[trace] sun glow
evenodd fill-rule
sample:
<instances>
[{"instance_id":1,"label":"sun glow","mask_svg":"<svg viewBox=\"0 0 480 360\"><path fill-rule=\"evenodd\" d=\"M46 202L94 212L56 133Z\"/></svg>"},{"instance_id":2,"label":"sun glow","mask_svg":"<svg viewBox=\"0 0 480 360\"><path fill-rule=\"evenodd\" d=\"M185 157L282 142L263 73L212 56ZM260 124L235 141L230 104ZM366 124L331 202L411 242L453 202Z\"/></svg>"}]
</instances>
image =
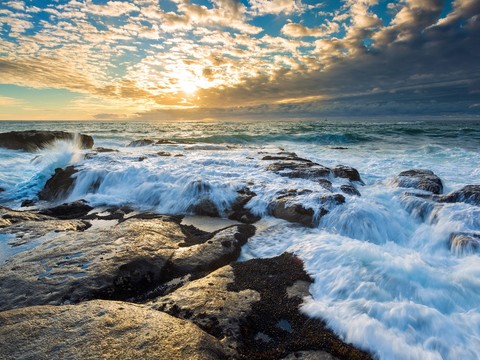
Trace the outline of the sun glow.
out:
<instances>
[{"instance_id":1,"label":"sun glow","mask_svg":"<svg viewBox=\"0 0 480 360\"><path fill-rule=\"evenodd\" d=\"M188 80L180 80L178 84L179 88L187 95L193 95L199 88L196 82Z\"/></svg>"}]
</instances>

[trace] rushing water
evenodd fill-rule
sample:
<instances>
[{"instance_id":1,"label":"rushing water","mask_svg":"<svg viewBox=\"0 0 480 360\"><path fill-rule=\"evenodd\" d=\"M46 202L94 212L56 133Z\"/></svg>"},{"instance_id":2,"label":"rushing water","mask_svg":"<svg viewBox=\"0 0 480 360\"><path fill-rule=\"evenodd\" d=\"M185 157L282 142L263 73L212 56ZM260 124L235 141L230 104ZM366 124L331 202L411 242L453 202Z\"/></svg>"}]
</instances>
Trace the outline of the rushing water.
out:
<instances>
[{"instance_id":1,"label":"rushing water","mask_svg":"<svg viewBox=\"0 0 480 360\"><path fill-rule=\"evenodd\" d=\"M382 359L480 359L480 259L476 252L455 253L450 250L448 238L453 231L480 231L480 208L462 203L444 204L422 217L417 216L414 207L404 195L405 190L392 186L392 178L401 171L414 168L431 169L442 179L446 192L480 182L480 123L452 121L434 122L288 121L270 122L210 122L150 123L128 122L0 122L0 131L37 129L79 132L94 136L96 147L108 147L119 151L83 158L88 151L81 150L73 143L59 142L35 153L0 149L0 204L18 208L22 200L34 198L57 167L75 164L80 168L74 190L68 200L85 199L94 205L112 205L125 204L162 213L186 214L200 198L209 197L220 210L228 208L236 196L236 191L248 185L257 195L248 204L252 211L264 217L257 225L258 232L243 249L242 259L274 256L286 251L294 252L303 259L307 270L315 280L310 289L312 296L305 300L303 309L308 315L322 317L344 339L372 352ZM345 204L336 207L321 220L317 228L306 228L267 216L267 205L279 191L292 188L314 190L302 198L304 205L316 207L319 193L326 192L319 184L309 180L282 177L265 169L264 153L277 153L280 148L327 166L342 164L352 166L359 170L365 185L359 187L362 197L348 196ZM176 143L128 148L130 141L143 138L168 139ZM173 156L157 156L160 151L169 152Z\"/></svg>"}]
</instances>

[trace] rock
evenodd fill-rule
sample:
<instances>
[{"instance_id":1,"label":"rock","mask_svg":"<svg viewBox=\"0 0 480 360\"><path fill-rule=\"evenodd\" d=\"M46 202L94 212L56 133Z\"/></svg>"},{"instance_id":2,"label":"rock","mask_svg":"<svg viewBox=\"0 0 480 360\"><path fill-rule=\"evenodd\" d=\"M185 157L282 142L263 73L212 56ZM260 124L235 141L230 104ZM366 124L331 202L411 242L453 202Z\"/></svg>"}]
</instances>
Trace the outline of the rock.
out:
<instances>
[{"instance_id":1,"label":"rock","mask_svg":"<svg viewBox=\"0 0 480 360\"><path fill-rule=\"evenodd\" d=\"M171 156L171 153L165 151L164 151L157 152L157 155L160 156L167 157Z\"/></svg>"},{"instance_id":2,"label":"rock","mask_svg":"<svg viewBox=\"0 0 480 360\"><path fill-rule=\"evenodd\" d=\"M350 180L351 181L355 181L360 183L363 185L364 183L360 176L359 172L354 168L348 166L342 165L338 165L333 169L333 173L335 177L345 178Z\"/></svg>"},{"instance_id":3,"label":"rock","mask_svg":"<svg viewBox=\"0 0 480 360\"><path fill-rule=\"evenodd\" d=\"M237 191L238 196L228 212L228 218L232 220L236 220L247 224L251 224L259 221L262 217L255 215L248 209L244 206L257 194L253 192L247 187Z\"/></svg>"},{"instance_id":4,"label":"rock","mask_svg":"<svg viewBox=\"0 0 480 360\"><path fill-rule=\"evenodd\" d=\"M154 141L150 139L142 139L138 140L135 140L131 142L126 146L130 147L137 147L146 146L154 144Z\"/></svg>"},{"instance_id":5,"label":"rock","mask_svg":"<svg viewBox=\"0 0 480 360\"><path fill-rule=\"evenodd\" d=\"M260 301L260 294L256 291L248 289L236 292L228 290L228 285L234 282L233 268L229 265L219 269L200 279L188 283L166 296L158 298L147 304L153 309L166 312L174 316L191 321L205 331L217 337L230 348L236 350L241 340L241 324L246 322L246 318L252 310L252 303Z\"/></svg>"},{"instance_id":6,"label":"rock","mask_svg":"<svg viewBox=\"0 0 480 360\"><path fill-rule=\"evenodd\" d=\"M311 162L284 161L271 164L267 166L267 170L272 171L279 174L279 175L291 178L296 178L309 179L314 181L320 178L327 177L331 175L331 170L328 168L318 164Z\"/></svg>"},{"instance_id":7,"label":"rock","mask_svg":"<svg viewBox=\"0 0 480 360\"><path fill-rule=\"evenodd\" d=\"M5 191L5 189L1 187L0 188L0 193Z\"/></svg>"},{"instance_id":8,"label":"rock","mask_svg":"<svg viewBox=\"0 0 480 360\"><path fill-rule=\"evenodd\" d=\"M306 208L299 204L294 204L290 203L293 199L288 197L284 197L276 200L269 204L269 208L271 215L278 218L283 219L290 222L299 223L305 226L314 227L314 210L311 208Z\"/></svg>"},{"instance_id":9,"label":"rock","mask_svg":"<svg viewBox=\"0 0 480 360\"><path fill-rule=\"evenodd\" d=\"M61 199L66 197L71 191L75 181L73 175L79 171L73 166L69 166L63 169L59 168L55 169L55 173L46 183L43 189L38 194L40 200L44 200L53 201Z\"/></svg>"},{"instance_id":10,"label":"rock","mask_svg":"<svg viewBox=\"0 0 480 360\"><path fill-rule=\"evenodd\" d=\"M461 189L450 193L446 195L436 198L437 202L450 203L459 202L463 202L471 205L480 206L480 185L467 185Z\"/></svg>"},{"instance_id":11,"label":"rock","mask_svg":"<svg viewBox=\"0 0 480 360\"><path fill-rule=\"evenodd\" d=\"M466 232L458 232L450 234L449 242L451 251L459 255L464 255L479 252L480 248L480 233Z\"/></svg>"},{"instance_id":12,"label":"rock","mask_svg":"<svg viewBox=\"0 0 480 360\"><path fill-rule=\"evenodd\" d=\"M430 192L434 194L441 194L443 191L443 185L441 179L430 170L418 169L411 169L413 170L404 171L399 174L394 180L395 185L400 187L411 188Z\"/></svg>"},{"instance_id":13,"label":"rock","mask_svg":"<svg viewBox=\"0 0 480 360\"><path fill-rule=\"evenodd\" d=\"M297 223L310 227L314 227L319 219L328 213L330 207L342 204L345 202L345 198L342 194L320 195L318 199L320 206L318 210L318 214L316 218L314 209L305 207L299 203L297 197L306 193L311 193L311 190L287 190L279 195L269 204L268 208L271 215L278 218L286 220L290 222Z\"/></svg>"},{"instance_id":14,"label":"rock","mask_svg":"<svg viewBox=\"0 0 480 360\"><path fill-rule=\"evenodd\" d=\"M361 195L357 188L354 186L350 184L346 185L342 185L340 186L340 190L346 194L353 196L361 196Z\"/></svg>"},{"instance_id":15,"label":"rock","mask_svg":"<svg viewBox=\"0 0 480 360\"><path fill-rule=\"evenodd\" d=\"M335 360L339 359L323 351L300 351L298 352L292 353L281 359L284 360Z\"/></svg>"},{"instance_id":16,"label":"rock","mask_svg":"<svg viewBox=\"0 0 480 360\"><path fill-rule=\"evenodd\" d=\"M28 213L20 214L26 219L22 219L15 211L8 219L0 218L7 223L1 231L17 235L17 241L37 241L36 247L26 249L7 260L0 268L0 310L33 305L76 303L80 301L96 298L115 299L128 299L144 295L153 289L178 276L186 275L190 272L194 272L191 276L195 278L237 259L241 247L254 232L254 227L250 225L233 226L203 238L204 243L190 246L189 235L178 218L155 215L148 216L144 219L132 217L107 229L95 228L83 232L77 231L79 226L83 226L82 230L88 227L84 222L77 220L57 220L47 216ZM38 236L49 235L40 242ZM2 210L9 216L8 210ZM35 232L31 229L42 229ZM59 229L64 232L56 233Z\"/></svg>"},{"instance_id":17,"label":"rock","mask_svg":"<svg viewBox=\"0 0 480 360\"><path fill-rule=\"evenodd\" d=\"M83 303L79 305L57 306L36 306L0 312L0 336L2 340L0 347L0 358L5 359L175 359L181 360L185 359L210 360L227 358L227 353L219 341L189 322L176 318L161 312L152 310L144 306L129 303L97 300Z\"/></svg>"},{"instance_id":18,"label":"rock","mask_svg":"<svg viewBox=\"0 0 480 360\"><path fill-rule=\"evenodd\" d=\"M235 225L212 234L209 239L202 243L183 248L176 250L170 260L174 277L180 277L190 273L197 277L203 273L208 273L237 259L240 254L241 248L251 236L255 235L255 227L251 225Z\"/></svg>"},{"instance_id":19,"label":"rock","mask_svg":"<svg viewBox=\"0 0 480 360\"><path fill-rule=\"evenodd\" d=\"M304 270L301 260L289 253L269 259L257 259L225 266L203 278L186 284L167 296L159 297L146 305L184 319L188 319L207 332L218 338L231 349L237 353L233 358L244 359L278 359L291 353L314 349L324 351L340 358L359 359L369 359L368 355L341 341L321 320L309 318L298 310L304 298L309 295L308 290L311 280Z\"/></svg>"},{"instance_id":20,"label":"rock","mask_svg":"<svg viewBox=\"0 0 480 360\"><path fill-rule=\"evenodd\" d=\"M220 217L219 212L215 204L210 200L206 198L199 200L193 207L193 212L198 215L205 216L216 217Z\"/></svg>"},{"instance_id":21,"label":"rock","mask_svg":"<svg viewBox=\"0 0 480 360\"><path fill-rule=\"evenodd\" d=\"M47 235L53 232L58 233L68 231L85 231L90 225L80 220L66 221L62 221L49 216L44 215L31 212L24 212L16 211L6 208L0 207L0 227L3 233L16 235L16 239L9 242L13 246L18 246Z\"/></svg>"},{"instance_id":22,"label":"rock","mask_svg":"<svg viewBox=\"0 0 480 360\"><path fill-rule=\"evenodd\" d=\"M79 200L71 203L65 203L55 207L40 210L38 213L50 216L60 219L76 219L81 218L88 214L94 207L89 206L85 200Z\"/></svg>"},{"instance_id":23,"label":"rock","mask_svg":"<svg viewBox=\"0 0 480 360\"><path fill-rule=\"evenodd\" d=\"M92 137L87 135L82 134L76 135L72 133L60 131L42 131L31 130L27 131L15 131L3 133L0 133L0 147L16 150L34 151L43 148L47 145L57 140L67 140L71 141L78 138L79 145L85 149L89 149L93 147L94 142Z\"/></svg>"},{"instance_id":24,"label":"rock","mask_svg":"<svg viewBox=\"0 0 480 360\"><path fill-rule=\"evenodd\" d=\"M29 207L35 205L35 200L31 199L28 199L23 201L22 200L21 207Z\"/></svg>"},{"instance_id":25,"label":"rock","mask_svg":"<svg viewBox=\"0 0 480 360\"><path fill-rule=\"evenodd\" d=\"M114 149L107 148L101 147L96 147L94 150L98 153L102 153L115 152L119 152L118 150Z\"/></svg>"}]
</instances>

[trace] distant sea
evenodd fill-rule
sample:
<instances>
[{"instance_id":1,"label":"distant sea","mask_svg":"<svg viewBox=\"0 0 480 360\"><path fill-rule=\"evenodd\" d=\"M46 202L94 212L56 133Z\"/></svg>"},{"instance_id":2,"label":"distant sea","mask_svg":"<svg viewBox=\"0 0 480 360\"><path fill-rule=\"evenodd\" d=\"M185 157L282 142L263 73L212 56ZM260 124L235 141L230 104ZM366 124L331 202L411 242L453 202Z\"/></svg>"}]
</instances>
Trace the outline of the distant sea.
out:
<instances>
[{"instance_id":1,"label":"distant sea","mask_svg":"<svg viewBox=\"0 0 480 360\"><path fill-rule=\"evenodd\" d=\"M209 198L221 211L235 200L237 190L247 186L258 195L247 204L253 212L264 217L257 225L257 233L243 248L241 259L276 256L286 251L293 252L304 260L306 269L315 281L310 287L311 297L304 299L303 309L309 316L322 318L345 340L370 351L381 359L480 359L480 253L475 251L455 252L448 246L451 232L480 232L480 207L462 203L442 204L422 216L403 194L408 190L394 186L394 176L407 169L429 169L442 179L445 194L469 184L480 184L480 121L343 121L321 120L314 121L174 122L78 121L0 122L0 132L16 130L60 130L93 135L95 146L118 150L85 157L89 150L82 150L73 142L59 142L35 153L0 149L0 205L18 208L23 200L34 199L56 168L74 164L79 168L74 190L66 201L84 199L96 206L127 204L136 208L166 214L187 214L199 198ZM307 228L268 216L268 204L278 192L288 189L307 189L319 194L327 190L312 180L287 178L267 170L262 156L280 151L294 152L299 156L329 167L341 164L356 167L366 185L357 187L362 196L348 196L345 204L336 207L323 217L316 228ZM129 142L141 139L161 140L159 144L131 147ZM302 205L315 208L318 197L304 196ZM159 151L172 156L158 156Z\"/></svg>"}]
</instances>

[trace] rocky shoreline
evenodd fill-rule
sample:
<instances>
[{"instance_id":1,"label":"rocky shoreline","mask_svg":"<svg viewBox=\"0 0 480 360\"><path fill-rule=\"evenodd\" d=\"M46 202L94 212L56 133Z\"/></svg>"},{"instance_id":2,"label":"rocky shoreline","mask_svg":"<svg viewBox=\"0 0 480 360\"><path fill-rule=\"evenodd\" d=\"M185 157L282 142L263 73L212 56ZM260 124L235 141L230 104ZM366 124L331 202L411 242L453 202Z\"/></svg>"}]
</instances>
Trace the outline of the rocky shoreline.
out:
<instances>
[{"instance_id":1,"label":"rocky shoreline","mask_svg":"<svg viewBox=\"0 0 480 360\"><path fill-rule=\"evenodd\" d=\"M3 341L0 347L0 358L12 359L33 358L96 358L100 355L106 358L233 359L369 359L372 355L344 342L328 328L322 320L309 318L299 310L312 281L295 255L288 253L272 258L237 262L242 246L256 233L255 223L261 219L245 205L257 195L246 185L237 192L237 198L224 212L208 199L201 199L189 211L197 215L232 219L237 223L209 232L182 223L182 217L141 212L127 206L121 207L94 208L81 199L68 204L61 202L73 189L78 168L70 166L56 171L37 196L39 200L47 201L55 206L32 208L22 211L0 207L0 230L13 254L0 262L0 331ZM326 193L316 194L307 189L287 188L277 193L268 206L268 215L307 227L316 227L327 213L337 206L343 206L347 198L361 196L362 177L356 169L342 165L330 168L291 153L282 152L261 155L267 170L289 179L307 179L319 183ZM444 195L442 180L430 170L410 169L392 179L391 186L408 189L402 196L402 204L414 216L424 220L443 204L459 202L480 206L480 185L471 185ZM480 237L476 233L452 232L448 245L454 253L480 249ZM45 138L73 139L73 135L57 134L42 134L35 137L15 134L24 143L22 150L33 150L45 145ZM304 196L317 196L318 208L306 207L301 200ZM115 150L95 147L86 157ZM146 139L133 142L131 146L149 146L155 142ZM0 133L0 146L8 147L14 140L2 140L6 135ZM94 146L87 138L83 138L86 149ZM33 199L24 206L34 205L37 199ZM157 156L173 156L164 152ZM200 182L196 186L206 186Z\"/></svg>"}]
</instances>

